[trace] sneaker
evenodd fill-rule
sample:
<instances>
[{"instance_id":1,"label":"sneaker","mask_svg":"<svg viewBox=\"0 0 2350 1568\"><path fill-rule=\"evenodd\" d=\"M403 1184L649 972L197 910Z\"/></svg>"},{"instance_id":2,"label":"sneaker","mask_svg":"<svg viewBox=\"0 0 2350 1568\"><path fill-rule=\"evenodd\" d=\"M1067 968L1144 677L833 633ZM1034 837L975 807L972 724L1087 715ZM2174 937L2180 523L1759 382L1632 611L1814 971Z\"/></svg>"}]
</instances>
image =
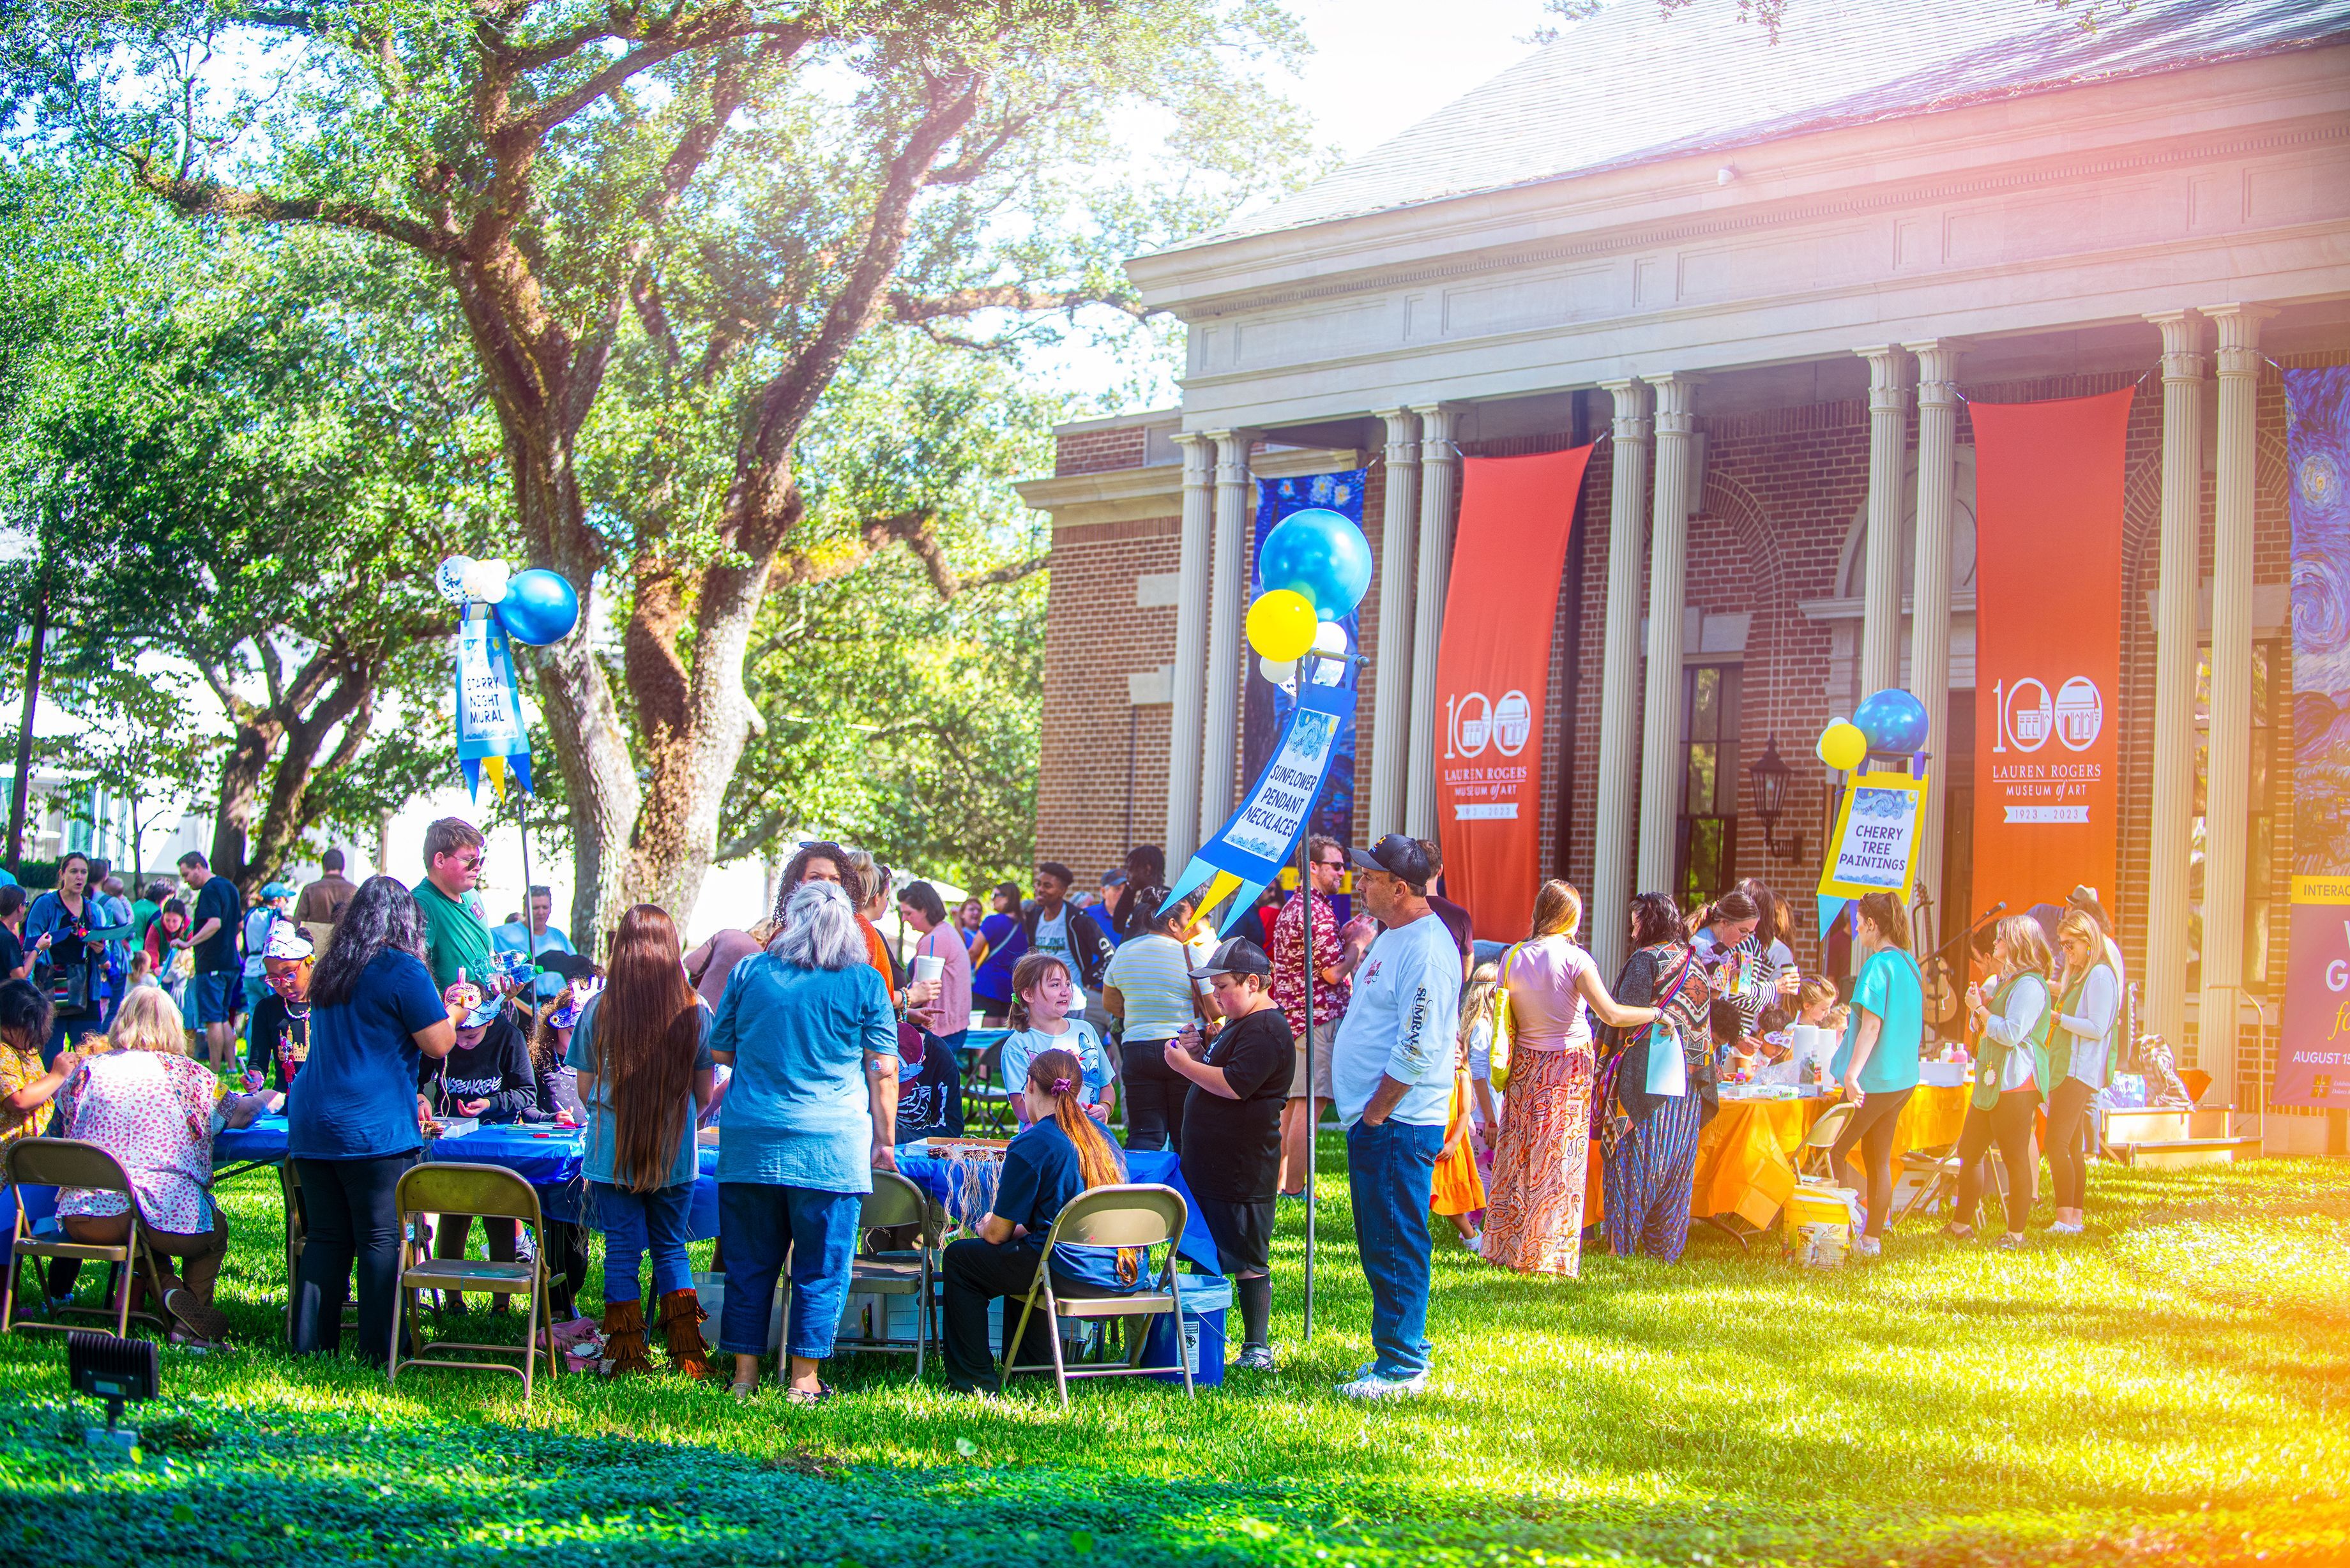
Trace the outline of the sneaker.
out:
<instances>
[{"instance_id":1,"label":"sneaker","mask_svg":"<svg viewBox=\"0 0 2350 1568\"><path fill-rule=\"evenodd\" d=\"M1855 1238L1850 1246L1851 1254L1857 1257L1878 1257L1882 1251L1880 1239L1865 1235Z\"/></svg>"},{"instance_id":2,"label":"sneaker","mask_svg":"<svg viewBox=\"0 0 2350 1568\"><path fill-rule=\"evenodd\" d=\"M164 1307L172 1318L193 1335L209 1342L222 1341L230 1334L232 1326L226 1316L212 1304L202 1301L183 1286L166 1291Z\"/></svg>"},{"instance_id":3,"label":"sneaker","mask_svg":"<svg viewBox=\"0 0 2350 1568\"><path fill-rule=\"evenodd\" d=\"M1403 1379L1387 1378L1367 1369L1351 1381L1336 1386L1336 1393L1345 1397L1360 1400L1373 1400L1416 1396L1422 1392L1427 1382L1427 1374L1423 1373Z\"/></svg>"},{"instance_id":4,"label":"sneaker","mask_svg":"<svg viewBox=\"0 0 2350 1568\"><path fill-rule=\"evenodd\" d=\"M1250 1345L1243 1346L1232 1365L1233 1369L1270 1373L1274 1370L1274 1361L1268 1345Z\"/></svg>"},{"instance_id":5,"label":"sneaker","mask_svg":"<svg viewBox=\"0 0 2350 1568\"><path fill-rule=\"evenodd\" d=\"M2061 1235L2078 1235L2084 1233L2084 1226L2078 1223L2058 1221L2050 1223L2046 1228L2048 1233Z\"/></svg>"},{"instance_id":6,"label":"sneaker","mask_svg":"<svg viewBox=\"0 0 2350 1568\"><path fill-rule=\"evenodd\" d=\"M1998 1249L2011 1251L2021 1250L2022 1243L2021 1238L2012 1233L2002 1233L1997 1240L1994 1244Z\"/></svg>"}]
</instances>

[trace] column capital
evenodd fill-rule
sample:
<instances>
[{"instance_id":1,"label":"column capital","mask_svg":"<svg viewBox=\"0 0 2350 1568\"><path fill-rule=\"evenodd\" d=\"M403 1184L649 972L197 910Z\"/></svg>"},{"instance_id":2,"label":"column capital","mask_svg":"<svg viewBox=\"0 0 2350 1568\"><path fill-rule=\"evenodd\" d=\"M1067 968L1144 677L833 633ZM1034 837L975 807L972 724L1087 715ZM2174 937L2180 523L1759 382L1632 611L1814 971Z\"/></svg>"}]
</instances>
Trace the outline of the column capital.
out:
<instances>
[{"instance_id":1,"label":"column capital","mask_svg":"<svg viewBox=\"0 0 2350 1568\"><path fill-rule=\"evenodd\" d=\"M1171 437L1182 453L1182 463L1188 483L1196 476L1203 479L1213 466L1215 443L1211 436L1204 432L1182 431Z\"/></svg>"},{"instance_id":2,"label":"column capital","mask_svg":"<svg viewBox=\"0 0 2350 1568\"><path fill-rule=\"evenodd\" d=\"M1973 347L1970 340L1957 337L1908 342L1901 346L1918 363L1918 393L1920 404L1954 405L1958 399L1955 377L1958 359Z\"/></svg>"},{"instance_id":3,"label":"column capital","mask_svg":"<svg viewBox=\"0 0 2350 1568\"><path fill-rule=\"evenodd\" d=\"M2147 313L2144 319L2158 328L2161 337L2161 364L2164 382L2201 381L2203 373L2202 341L2202 318L2192 309Z\"/></svg>"},{"instance_id":4,"label":"column capital","mask_svg":"<svg viewBox=\"0 0 2350 1568\"><path fill-rule=\"evenodd\" d=\"M2258 348L2262 324L2278 313L2275 307L2257 304L2230 303L2200 307L2200 312L2216 325L2218 336L2218 371L2223 376L2257 374L2260 359Z\"/></svg>"},{"instance_id":5,"label":"column capital","mask_svg":"<svg viewBox=\"0 0 2350 1568\"><path fill-rule=\"evenodd\" d=\"M1215 442L1217 479L1219 483L1235 483L1245 482L1249 476L1249 458L1258 432L1251 429L1240 428L1202 432Z\"/></svg>"},{"instance_id":6,"label":"column capital","mask_svg":"<svg viewBox=\"0 0 2350 1568\"><path fill-rule=\"evenodd\" d=\"M1460 453L1454 444L1454 419L1466 410L1468 405L1453 402L1439 401L1411 406L1421 421L1421 460L1423 463L1451 463L1458 461Z\"/></svg>"},{"instance_id":7,"label":"column capital","mask_svg":"<svg viewBox=\"0 0 2350 1568\"><path fill-rule=\"evenodd\" d=\"M1651 437L1650 413L1651 397L1647 384L1634 377L1600 383L1601 388L1610 394L1612 401L1611 434L1618 443L1646 443Z\"/></svg>"},{"instance_id":8,"label":"column capital","mask_svg":"<svg viewBox=\"0 0 2350 1568\"><path fill-rule=\"evenodd\" d=\"M1906 411L1909 391L1907 373L1911 358L1902 346L1894 342L1855 348L1854 353L1866 361L1870 369L1870 385L1867 401L1872 413Z\"/></svg>"},{"instance_id":9,"label":"column capital","mask_svg":"<svg viewBox=\"0 0 2350 1568\"><path fill-rule=\"evenodd\" d=\"M1681 436L1694 433L1694 394L1708 378L1696 372L1678 372L1647 379L1656 394L1654 429L1659 437L1669 434Z\"/></svg>"},{"instance_id":10,"label":"column capital","mask_svg":"<svg viewBox=\"0 0 2350 1568\"><path fill-rule=\"evenodd\" d=\"M1391 466L1417 464L1419 461L1419 436L1418 415L1406 406L1375 410L1375 416L1382 421L1385 426L1384 459Z\"/></svg>"}]
</instances>

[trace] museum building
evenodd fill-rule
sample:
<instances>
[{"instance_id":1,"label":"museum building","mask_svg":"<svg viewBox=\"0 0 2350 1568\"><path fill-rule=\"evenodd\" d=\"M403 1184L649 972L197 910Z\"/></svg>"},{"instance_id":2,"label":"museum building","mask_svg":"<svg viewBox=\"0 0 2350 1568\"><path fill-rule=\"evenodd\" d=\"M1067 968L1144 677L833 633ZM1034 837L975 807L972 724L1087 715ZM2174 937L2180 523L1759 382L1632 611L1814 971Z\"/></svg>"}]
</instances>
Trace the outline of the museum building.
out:
<instances>
[{"instance_id":1,"label":"museum building","mask_svg":"<svg viewBox=\"0 0 2350 1568\"><path fill-rule=\"evenodd\" d=\"M1797 0L1776 44L1723 4L1674 11L1621 0L1393 140L1224 230L1128 264L1145 301L1187 324L1181 407L1062 426L1055 475L1019 487L1053 524L1037 851L1091 874L1137 842L1162 842L1175 866L1226 817L1242 785L1239 711L1257 665L1243 641L1258 482L1363 470L1362 522L1377 566L1362 611L1353 832L1442 838L1433 776L1443 716L1432 701L1462 460L1595 447L1571 518L1540 730L1543 864L1586 893L1588 945L1612 975L1629 894L1658 887L1691 898L1760 876L1808 919L1836 778L1811 754L1822 726L1886 685L1918 692L1932 720L1919 875L1946 939L1973 916L1970 829L1991 710L1975 683L1974 403L2018 403L2136 389L2126 434L2116 887L2106 888L2144 1021L2251 1104L2274 1046L2293 826L2284 367L2350 364L2350 0L2147 0L2089 28L2038 0L1922 7L1901 0ZM2339 1113L2272 1123L2271 1151L2341 1143ZM2067 571L2066 540L2053 536L2044 568Z\"/></svg>"}]
</instances>

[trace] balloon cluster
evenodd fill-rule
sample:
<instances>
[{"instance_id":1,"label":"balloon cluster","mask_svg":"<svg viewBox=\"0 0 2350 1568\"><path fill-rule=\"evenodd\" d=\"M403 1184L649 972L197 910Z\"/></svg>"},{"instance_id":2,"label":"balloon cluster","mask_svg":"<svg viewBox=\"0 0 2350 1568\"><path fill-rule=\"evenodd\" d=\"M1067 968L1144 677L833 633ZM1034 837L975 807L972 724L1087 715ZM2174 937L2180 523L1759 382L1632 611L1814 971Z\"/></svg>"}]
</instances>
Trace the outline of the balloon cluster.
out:
<instances>
[{"instance_id":1,"label":"balloon cluster","mask_svg":"<svg viewBox=\"0 0 2350 1568\"><path fill-rule=\"evenodd\" d=\"M1888 687L1865 698L1850 721L1839 718L1831 721L1819 738L1815 753L1825 764L1840 772L1856 769L1873 753L1902 754L1921 750L1929 736L1929 717L1920 701L1906 691Z\"/></svg>"},{"instance_id":2,"label":"balloon cluster","mask_svg":"<svg viewBox=\"0 0 2350 1568\"><path fill-rule=\"evenodd\" d=\"M1285 685L1295 678L1297 661L1310 650L1332 657L1349 652L1346 632L1337 623L1355 609L1369 587L1373 562L1363 532L1336 512L1317 508L1299 511L1282 520L1265 538L1259 556L1259 576L1266 587L1249 607L1245 625L1249 644L1260 657L1260 671L1270 680Z\"/></svg>"},{"instance_id":3,"label":"balloon cluster","mask_svg":"<svg viewBox=\"0 0 2350 1568\"><path fill-rule=\"evenodd\" d=\"M578 597L570 584L556 572L541 567L515 572L504 561L453 556L443 560L435 571L434 585L442 598L461 608L476 602L492 606L511 640L527 646L546 646L562 640L576 628L579 615Z\"/></svg>"}]
</instances>

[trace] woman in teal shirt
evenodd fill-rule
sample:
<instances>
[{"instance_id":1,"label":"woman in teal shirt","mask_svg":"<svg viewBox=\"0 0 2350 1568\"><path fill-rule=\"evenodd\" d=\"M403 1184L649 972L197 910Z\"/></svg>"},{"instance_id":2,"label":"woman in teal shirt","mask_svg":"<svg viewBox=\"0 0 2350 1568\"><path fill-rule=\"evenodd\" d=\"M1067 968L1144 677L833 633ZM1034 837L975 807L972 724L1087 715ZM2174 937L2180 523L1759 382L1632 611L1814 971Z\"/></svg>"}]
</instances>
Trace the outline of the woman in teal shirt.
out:
<instances>
[{"instance_id":1,"label":"woman in teal shirt","mask_svg":"<svg viewBox=\"0 0 2350 1568\"><path fill-rule=\"evenodd\" d=\"M1833 1146L1832 1168L1841 1170L1858 1148L1866 1209L1864 1235L1853 1243L1856 1255L1877 1256L1892 1202L1891 1158L1898 1118L1918 1084L1924 1023L1922 975L1908 948L1910 939L1906 911L1894 894L1877 892L1863 896L1858 905L1856 947L1866 957L1858 975L1842 1044L1834 1056L1830 1069L1856 1111Z\"/></svg>"},{"instance_id":2,"label":"woman in teal shirt","mask_svg":"<svg viewBox=\"0 0 2350 1568\"><path fill-rule=\"evenodd\" d=\"M1982 1158L1995 1143L2006 1173L2008 1227L1999 1244L2010 1250L2021 1246L2028 1216L2036 1200L2038 1172L2033 1140L2048 1034L2054 1014L2050 981L2054 958L2041 926L2030 916L2009 916L1996 926L1993 956L1999 977L1988 998L1979 985L1970 985L1967 999L1972 1024L1979 1036L1970 1106L1955 1152L1960 1169L1954 1219L1943 1233L1955 1239L1970 1239L1982 1182Z\"/></svg>"},{"instance_id":3,"label":"woman in teal shirt","mask_svg":"<svg viewBox=\"0 0 2350 1568\"><path fill-rule=\"evenodd\" d=\"M872 967L849 896L836 882L805 881L788 896L783 928L765 951L740 961L727 983L710 1042L714 1061L733 1068L725 1100L718 1173L722 1247L728 1267L719 1347L736 1356L733 1391L742 1399L754 1388L776 1282L789 1254L792 1281L785 1378L792 1399L808 1403L829 1396L817 1369L830 1354L847 1289L858 1218L876 1168L895 1169L892 1149L898 1098L897 1024L886 985Z\"/></svg>"}]
</instances>

